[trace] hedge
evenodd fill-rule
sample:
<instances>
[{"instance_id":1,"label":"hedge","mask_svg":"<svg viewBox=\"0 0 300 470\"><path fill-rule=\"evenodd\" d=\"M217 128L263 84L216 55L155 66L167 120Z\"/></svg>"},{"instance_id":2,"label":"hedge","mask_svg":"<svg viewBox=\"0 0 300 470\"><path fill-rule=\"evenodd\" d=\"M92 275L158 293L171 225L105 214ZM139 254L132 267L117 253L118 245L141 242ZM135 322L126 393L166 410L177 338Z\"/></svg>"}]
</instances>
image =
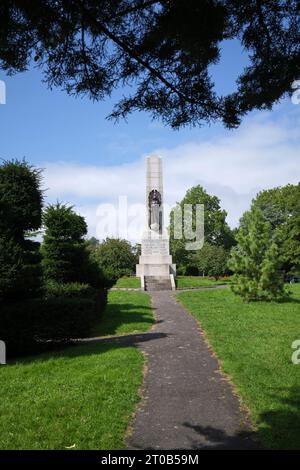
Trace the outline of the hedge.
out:
<instances>
[{"instance_id":1,"label":"hedge","mask_svg":"<svg viewBox=\"0 0 300 470\"><path fill-rule=\"evenodd\" d=\"M68 341L73 338L82 338L87 336L104 309L106 302L106 292L102 290L97 291L85 286L81 288L77 286L71 295L69 291L69 296L63 295L63 290L72 290L74 287L61 286L62 295L47 294L46 298L28 299L21 301L8 301L0 303L0 339L6 341L7 353L10 357L27 353L32 353L44 350L46 345L55 342L62 342Z\"/></svg>"}]
</instances>

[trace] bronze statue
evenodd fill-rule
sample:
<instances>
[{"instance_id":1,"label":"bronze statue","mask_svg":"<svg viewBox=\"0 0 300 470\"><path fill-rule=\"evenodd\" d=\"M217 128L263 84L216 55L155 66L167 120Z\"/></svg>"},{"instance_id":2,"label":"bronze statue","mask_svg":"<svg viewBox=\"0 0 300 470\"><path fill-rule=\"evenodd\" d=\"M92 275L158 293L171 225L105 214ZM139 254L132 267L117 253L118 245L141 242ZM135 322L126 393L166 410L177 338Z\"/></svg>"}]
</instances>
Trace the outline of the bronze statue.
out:
<instances>
[{"instance_id":1,"label":"bronze statue","mask_svg":"<svg viewBox=\"0 0 300 470\"><path fill-rule=\"evenodd\" d=\"M161 195L158 190L153 190L149 193L148 202L148 225L150 229L155 231L161 233L162 229L162 217L160 207L161 209Z\"/></svg>"}]
</instances>

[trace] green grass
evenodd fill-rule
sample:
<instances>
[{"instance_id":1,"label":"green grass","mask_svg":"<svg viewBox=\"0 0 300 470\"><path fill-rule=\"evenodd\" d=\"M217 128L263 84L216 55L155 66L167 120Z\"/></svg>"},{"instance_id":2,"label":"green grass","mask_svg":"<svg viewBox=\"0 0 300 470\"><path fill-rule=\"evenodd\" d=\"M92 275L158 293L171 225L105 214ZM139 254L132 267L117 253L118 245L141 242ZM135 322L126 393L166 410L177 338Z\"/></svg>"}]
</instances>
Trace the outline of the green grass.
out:
<instances>
[{"instance_id":1,"label":"green grass","mask_svg":"<svg viewBox=\"0 0 300 470\"><path fill-rule=\"evenodd\" d=\"M69 447L73 449L125 449L125 434L139 398L138 390L142 383L144 359L142 353L136 348L119 346L113 341L105 344L95 343L70 347L60 351L29 358L0 367L0 449L65 449ZM151 327L153 320L150 298L147 294L140 292L125 292L111 291L109 295L109 302L95 333L103 335L123 334L145 331Z\"/></svg>"},{"instance_id":2,"label":"green grass","mask_svg":"<svg viewBox=\"0 0 300 470\"><path fill-rule=\"evenodd\" d=\"M229 277L224 278L220 278L217 282L214 278L198 276L177 276L176 281L177 287L178 289L182 288L203 287L210 286L227 284L231 282Z\"/></svg>"},{"instance_id":3,"label":"green grass","mask_svg":"<svg viewBox=\"0 0 300 470\"><path fill-rule=\"evenodd\" d=\"M178 298L200 322L207 335L209 341L221 362L224 371L230 375L243 401L250 410L251 417L258 430L258 436L265 447L279 449L300 449L300 365L294 365L291 360L293 351L291 347L293 341L300 338L300 286L295 284L292 288L293 295L289 301L282 303L270 303L260 302L245 304L228 289L192 292L178 294Z\"/></svg>"},{"instance_id":4,"label":"green grass","mask_svg":"<svg viewBox=\"0 0 300 470\"><path fill-rule=\"evenodd\" d=\"M130 333L144 332L151 328L154 321L151 305L150 296L144 292L126 291L110 291L108 295L108 304L100 320L91 333L91 336L122 335Z\"/></svg>"},{"instance_id":5,"label":"green grass","mask_svg":"<svg viewBox=\"0 0 300 470\"><path fill-rule=\"evenodd\" d=\"M141 283L140 278L132 277L121 277L123 278L119 278L114 286L114 287L121 288L139 288L141 287Z\"/></svg>"},{"instance_id":6,"label":"green grass","mask_svg":"<svg viewBox=\"0 0 300 470\"><path fill-rule=\"evenodd\" d=\"M143 356L137 349L129 347L118 347L112 344L92 344L85 346L79 346L66 349L60 353L43 355L38 357L25 360L14 365L0 366L0 379L1 383L0 402L0 449L65 449L69 447L76 449L117 449L125 447L124 436L132 414L138 401L138 390L142 382Z\"/></svg>"}]
</instances>

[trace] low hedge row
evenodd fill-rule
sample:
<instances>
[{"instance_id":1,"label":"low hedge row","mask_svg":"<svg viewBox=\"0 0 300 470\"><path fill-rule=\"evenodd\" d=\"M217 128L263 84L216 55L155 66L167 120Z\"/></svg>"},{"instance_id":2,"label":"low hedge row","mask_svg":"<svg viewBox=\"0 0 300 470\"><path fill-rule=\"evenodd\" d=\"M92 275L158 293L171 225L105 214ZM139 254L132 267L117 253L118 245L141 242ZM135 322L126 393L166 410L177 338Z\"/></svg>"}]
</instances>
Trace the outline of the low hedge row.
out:
<instances>
[{"instance_id":1,"label":"low hedge row","mask_svg":"<svg viewBox=\"0 0 300 470\"><path fill-rule=\"evenodd\" d=\"M106 291L93 289L87 285L57 285L47 286L45 297L20 301L6 301L0 303L0 339L6 341L7 353L9 357L43 350L48 345L61 341L67 341L73 338L81 338L87 336L104 309L106 304Z\"/></svg>"},{"instance_id":2,"label":"low hedge row","mask_svg":"<svg viewBox=\"0 0 300 470\"><path fill-rule=\"evenodd\" d=\"M74 298L101 299L106 290L96 289L92 287L88 284L84 284L76 282L68 283L61 283L53 281L48 281L45 286L45 298L61 297L68 298Z\"/></svg>"}]
</instances>

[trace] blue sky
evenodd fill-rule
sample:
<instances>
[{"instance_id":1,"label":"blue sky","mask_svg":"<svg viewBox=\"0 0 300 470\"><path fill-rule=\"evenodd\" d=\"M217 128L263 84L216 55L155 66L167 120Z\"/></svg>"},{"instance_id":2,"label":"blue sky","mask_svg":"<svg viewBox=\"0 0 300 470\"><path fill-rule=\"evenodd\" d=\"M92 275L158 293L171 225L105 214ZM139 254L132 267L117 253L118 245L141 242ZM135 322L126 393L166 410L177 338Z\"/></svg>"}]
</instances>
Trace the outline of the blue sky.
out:
<instances>
[{"instance_id":1,"label":"blue sky","mask_svg":"<svg viewBox=\"0 0 300 470\"><path fill-rule=\"evenodd\" d=\"M105 119L120 93L105 102L94 102L84 99L71 97L57 89L49 90L42 80L42 71L32 69L25 73L7 77L1 72L0 77L6 84L6 105L0 105L0 157L5 159L26 157L30 162L45 169L45 187L48 201L60 200L74 204L78 211L87 217L90 235L96 235L96 206L104 202L116 202L117 194L127 194L133 204L144 200L144 158L146 154L159 153L164 157L166 198L172 206L192 184L202 184L210 192L218 195L228 214L228 220L232 226L237 224L239 218L259 189L299 181L299 132L300 106L295 106L288 100L276 106L272 112L252 113L238 130L228 131L219 124L197 128L174 131L151 119L146 113L136 113L130 116L127 122L122 121L116 124ZM224 94L234 90L234 80L248 61L237 41L230 41L223 46L221 63L211 68L218 92Z\"/></svg>"},{"instance_id":2,"label":"blue sky","mask_svg":"<svg viewBox=\"0 0 300 470\"><path fill-rule=\"evenodd\" d=\"M46 161L66 160L79 163L112 165L131 161L152 150L154 146L165 146L181 144L188 140L199 139L224 131L220 125L206 126L201 129L186 129L174 131L151 119L147 113L136 113L130 116L127 122L122 121L116 124L105 119L117 98L123 93L119 90L111 99L96 103L84 98L71 97L58 89L49 90L42 80L42 72L38 69L31 69L30 71L10 77L0 76L5 80L7 89L7 104L0 107L1 131L1 156L5 158L25 156L33 163L40 164ZM230 92L234 86L234 80L246 62L246 58L237 42L231 40L223 49L223 61L211 69L215 78L217 90L221 93Z\"/></svg>"}]
</instances>

